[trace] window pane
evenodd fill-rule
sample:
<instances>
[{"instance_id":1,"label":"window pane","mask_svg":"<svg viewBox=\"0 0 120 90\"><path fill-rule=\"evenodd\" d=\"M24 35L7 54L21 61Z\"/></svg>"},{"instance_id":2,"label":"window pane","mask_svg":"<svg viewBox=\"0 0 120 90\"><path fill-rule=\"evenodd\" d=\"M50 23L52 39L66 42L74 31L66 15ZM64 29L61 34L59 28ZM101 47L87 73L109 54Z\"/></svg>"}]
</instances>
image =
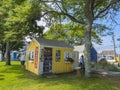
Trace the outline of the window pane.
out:
<instances>
[{"instance_id":1,"label":"window pane","mask_svg":"<svg viewBox=\"0 0 120 90\"><path fill-rule=\"evenodd\" d=\"M64 60L67 62L69 62L69 58L72 58L72 53L70 52L64 52Z\"/></svg>"},{"instance_id":2,"label":"window pane","mask_svg":"<svg viewBox=\"0 0 120 90\"><path fill-rule=\"evenodd\" d=\"M60 61L60 50L56 50L56 60L57 62Z\"/></svg>"},{"instance_id":3,"label":"window pane","mask_svg":"<svg viewBox=\"0 0 120 90\"><path fill-rule=\"evenodd\" d=\"M29 56L30 54L30 60L33 60L34 58L34 51L30 51Z\"/></svg>"},{"instance_id":4,"label":"window pane","mask_svg":"<svg viewBox=\"0 0 120 90\"><path fill-rule=\"evenodd\" d=\"M64 52L64 60L67 61L68 56L68 52Z\"/></svg>"}]
</instances>

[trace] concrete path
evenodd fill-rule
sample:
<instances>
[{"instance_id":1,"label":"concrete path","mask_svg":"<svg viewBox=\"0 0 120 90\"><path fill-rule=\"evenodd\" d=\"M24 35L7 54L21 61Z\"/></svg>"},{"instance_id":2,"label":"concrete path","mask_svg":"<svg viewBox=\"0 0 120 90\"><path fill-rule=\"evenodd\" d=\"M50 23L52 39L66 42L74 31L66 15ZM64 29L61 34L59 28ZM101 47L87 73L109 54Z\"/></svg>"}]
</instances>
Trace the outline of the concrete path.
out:
<instances>
[{"instance_id":1,"label":"concrete path","mask_svg":"<svg viewBox=\"0 0 120 90\"><path fill-rule=\"evenodd\" d=\"M92 74L98 74L111 76L118 77L120 78L120 72L112 71L107 71L103 69L93 69L92 72Z\"/></svg>"}]
</instances>

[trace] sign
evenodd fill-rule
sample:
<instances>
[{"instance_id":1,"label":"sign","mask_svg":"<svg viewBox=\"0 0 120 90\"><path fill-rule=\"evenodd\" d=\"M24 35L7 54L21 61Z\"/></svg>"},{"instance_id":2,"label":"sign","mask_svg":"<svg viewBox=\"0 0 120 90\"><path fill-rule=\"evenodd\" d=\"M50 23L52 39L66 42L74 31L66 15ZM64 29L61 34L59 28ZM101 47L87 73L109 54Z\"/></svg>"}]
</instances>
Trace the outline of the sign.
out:
<instances>
[{"instance_id":1,"label":"sign","mask_svg":"<svg viewBox=\"0 0 120 90\"><path fill-rule=\"evenodd\" d=\"M38 47L35 48L35 53L34 64L34 68L38 68Z\"/></svg>"}]
</instances>

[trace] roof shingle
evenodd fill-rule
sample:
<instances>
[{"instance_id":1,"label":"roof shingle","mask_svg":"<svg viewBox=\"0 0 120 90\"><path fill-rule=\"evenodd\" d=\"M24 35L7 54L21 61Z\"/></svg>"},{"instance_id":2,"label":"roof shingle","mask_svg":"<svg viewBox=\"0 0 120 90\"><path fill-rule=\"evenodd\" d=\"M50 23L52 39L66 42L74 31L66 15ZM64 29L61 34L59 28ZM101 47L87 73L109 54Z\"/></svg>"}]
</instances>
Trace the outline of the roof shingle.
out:
<instances>
[{"instance_id":1,"label":"roof shingle","mask_svg":"<svg viewBox=\"0 0 120 90\"><path fill-rule=\"evenodd\" d=\"M59 47L70 48L74 48L72 46L63 41L53 40L46 39L40 38L35 38L40 44L41 45L52 47Z\"/></svg>"}]
</instances>

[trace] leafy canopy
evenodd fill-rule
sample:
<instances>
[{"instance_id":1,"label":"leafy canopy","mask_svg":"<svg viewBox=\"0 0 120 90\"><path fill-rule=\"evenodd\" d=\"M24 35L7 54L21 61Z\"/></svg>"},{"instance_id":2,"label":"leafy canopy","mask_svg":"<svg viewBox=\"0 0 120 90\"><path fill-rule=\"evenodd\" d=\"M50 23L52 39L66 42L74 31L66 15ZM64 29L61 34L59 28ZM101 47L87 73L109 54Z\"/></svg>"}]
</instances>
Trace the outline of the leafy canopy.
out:
<instances>
[{"instance_id":1,"label":"leafy canopy","mask_svg":"<svg viewBox=\"0 0 120 90\"><path fill-rule=\"evenodd\" d=\"M68 24L56 24L58 23L55 24L52 26L51 27L45 35L44 37L50 39L64 40L65 41L72 45L79 45L84 44L85 31L84 28L85 30L84 26L76 24L74 25L70 23ZM101 40L95 31L92 31L92 39L94 42L101 43Z\"/></svg>"}]
</instances>

